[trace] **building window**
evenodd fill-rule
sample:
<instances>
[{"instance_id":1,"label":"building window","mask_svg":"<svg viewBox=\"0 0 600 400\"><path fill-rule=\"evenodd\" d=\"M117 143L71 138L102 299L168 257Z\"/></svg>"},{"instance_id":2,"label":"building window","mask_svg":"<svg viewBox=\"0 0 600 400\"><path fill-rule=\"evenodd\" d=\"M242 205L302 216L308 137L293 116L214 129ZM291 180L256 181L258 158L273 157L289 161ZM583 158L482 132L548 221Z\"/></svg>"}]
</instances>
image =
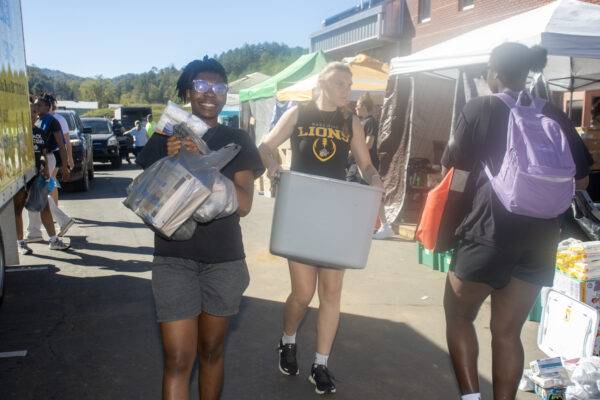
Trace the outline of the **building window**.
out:
<instances>
[{"instance_id":1,"label":"building window","mask_svg":"<svg viewBox=\"0 0 600 400\"><path fill-rule=\"evenodd\" d=\"M431 20L431 0L419 0L419 7L418 11L419 15L419 22L423 23Z\"/></svg>"},{"instance_id":2,"label":"building window","mask_svg":"<svg viewBox=\"0 0 600 400\"><path fill-rule=\"evenodd\" d=\"M474 5L475 0L459 0L459 8L461 11L473 9L475 5L475 3Z\"/></svg>"}]
</instances>

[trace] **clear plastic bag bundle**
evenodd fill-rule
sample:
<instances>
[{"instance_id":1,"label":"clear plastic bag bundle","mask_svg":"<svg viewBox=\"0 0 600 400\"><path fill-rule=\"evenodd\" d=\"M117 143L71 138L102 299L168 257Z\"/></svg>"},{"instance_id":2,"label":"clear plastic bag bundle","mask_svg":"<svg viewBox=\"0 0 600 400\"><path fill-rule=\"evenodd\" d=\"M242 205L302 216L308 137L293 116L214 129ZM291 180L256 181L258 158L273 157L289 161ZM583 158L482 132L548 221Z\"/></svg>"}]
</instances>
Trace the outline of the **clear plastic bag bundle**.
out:
<instances>
[{"instance_id":1,"label":"clear plastic bag bundle","mask_svg":"<svg viewBox=\"0 0 600 400\"><path fill-rule=\"evenodd\" d=\"M124 201L124 205L136 213L146 224L163 237L173 240L189 240L193 235L198 221L207 222L231 214L237 210L237 201L234 184L221 174L220 170L236 156L240 149L240 145L230 144L216 151L201 155L182 150L177 155L163 158L155 163L134 179L128 188L128 196Z\"/></svg>"},{"instance_id":2,"label":"clear plastic bag bundle","mask_svg":"<svg viewBox=\"0 0 600 400\"><path fill-rule=\"evenodd\" d=\"M194 220L200 223L204 223L229 216L236 212L239 206L236 194L234 183L230 180L221 174L216 174L215 180L211 194L202 205L193 215Z\"/></svg>"},{"instance_id":3,"label":"clear plastic bag bundle","mask_svg":"<svg viewBox=\"0 0 600 400\"><path fill-rule=\"evenodd\" d=\"M568 387L566 392L568 400L595 400L600 399L600 357L591 357L589 358L581 359L571 374L571 379L574 385Z\"/></svg>"},{"instance_id":4,"label":"clear plastic bag bundle","mask_svg":"<svg viewBox=\"0 0 600 400\"><path fill-rule=\"evenodd\" d=\"M156 130L167 136L176 136L182 139L190 138L195 143L202 154L207 154L211 151L202 139L204 135L210 128L202 119L183 109L173 102L169 101L156 127Z\"/></svg>"}]
</instances>

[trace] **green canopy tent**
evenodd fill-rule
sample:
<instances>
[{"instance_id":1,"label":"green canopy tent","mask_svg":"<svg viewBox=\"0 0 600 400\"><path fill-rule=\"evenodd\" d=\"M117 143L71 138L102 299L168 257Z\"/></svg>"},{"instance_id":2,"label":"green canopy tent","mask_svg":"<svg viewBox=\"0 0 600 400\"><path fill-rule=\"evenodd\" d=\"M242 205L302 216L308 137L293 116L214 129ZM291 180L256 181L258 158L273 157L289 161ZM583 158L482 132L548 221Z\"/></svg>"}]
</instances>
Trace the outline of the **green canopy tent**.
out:
<instances>
[{"instance_id":1,"label":"green canopy tent","mask_svg":"<svg viewBox=\"0 0 600 400\"><path fill-rule=\"evenodd\" d=\"M276 95L277 91L295 84L310 76L318 73L327 65L327 61L322 51L301 56L293 63L279 73L264 81L252 87L239 91L242 113L243 127L248 128L250 116L254 117L255 122L254 127L254 132L256 143L260 143L262 137L269 132L276 104Z\"/></svg>"}]
</instances>

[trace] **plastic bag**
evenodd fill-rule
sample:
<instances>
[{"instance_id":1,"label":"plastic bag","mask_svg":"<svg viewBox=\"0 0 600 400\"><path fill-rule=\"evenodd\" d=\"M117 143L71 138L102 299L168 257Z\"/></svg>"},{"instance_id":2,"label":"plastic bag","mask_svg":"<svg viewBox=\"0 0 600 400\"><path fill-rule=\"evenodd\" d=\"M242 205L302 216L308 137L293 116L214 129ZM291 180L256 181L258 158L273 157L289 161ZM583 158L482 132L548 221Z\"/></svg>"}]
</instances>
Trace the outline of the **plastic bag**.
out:
<instances>
[{"instance_id":1,"label":"plastic bag","mask_svg":"<svg viewBox=\"0 0 600 400\"><path fill-rule=\"evenodd\" d=\"M207 154L211 151L202 139L204 135L210 128L202 119L183 109L173 102L169 101L156 127L156 130L167 136L176 136L182 139L188 138L192 139L199 149L202 154Z\"/></svg>"},{"instance_id":2,"label":"plastic bag","mask_svg":"<svg viewBox=\"0 0 600 400\"><path fill-rule=\"evenodd\" d=\"M234 183L220 173L215 176L211 194L201 207L197 209L193 216L196 221L200 223L204 223L229 216L236 212L239 206ZM228 145L217 152L213 152L202 158L206 168L212 166L219 171L227 165L239 152L241 148L239 145Z\"/></svg>"},{"instance_id":3,"label":"plastic bag","mask_svg":"<svg viewBox=\"0 0 600 400\"><path fill-rule=\"evenodd\" d=\"M234 183L221 174L218 174L213 185L212 193L199 209L194 213L193 218L200 223L204 223L229 216L236 212L239 206Z\"/></svg>"},{"instance_id":4,"label":"plastic bag","mask_svg":"<svg viewBox=\"0 0 600 400\"><path fill-rule=\"evenodd\" d=\"M231 189L235 193L235 187L225 187L227 194L219 199L219 194L207 203L207 199L211 198L216 182L225 179L219 171L237 155L241 147L231 143L217 151L204 155L199 155L183 150L176 155L159 160L137 177L133 181L128 188L128 195L123 204L133 211L148 225L156 232L167 239L176 240L189 240L194 234L196 227L196 220L192 217L196 212L205 217L212 217L215 209L219 211L219 215L231 207ZM206 202L207 210L203 209ZM201 221L206 223L211 219Z\"/></svg>"},{"instance_id":5,"label":"plastic bag","mask_svg":"<svg viewBox=\"0 0 600 400\"><path fill-rule=\"evenodd\" d=\"M179 154L159 160L141 174L133 181L128 190L128 196L124 202L126 206L136 213L145 223L151 226L159 233L169 238L191 217L194 212L210 194L215 174L214 170L199 171L187 169L185 165L192 161L193 155L183 149Z\"/></svg>"},{"instance_id":6,"label":"plastic bag","mask_svg":"<svg viewBox=\"0 0 600 400\"><path fill-rule=\"evenodd\" d=\"M33 212L41 212L45 208L48 203L48 193L47 182L45 178L40 175L37 175L31 185L28 191L28 195L25 206L26 209Z\"/></svg>"},{"instance_id":7,"label":"plastic bag","mask_svg":"<svg viewBox=\"0 0 600 400\"><path fill-rule=\"evenodd\" d=\"M581 359L571 374L571 379L574 385L567 387L567 400L595 400L600 399L600 357L591 357L589 358Z\"/></svg>"}]
</instances>

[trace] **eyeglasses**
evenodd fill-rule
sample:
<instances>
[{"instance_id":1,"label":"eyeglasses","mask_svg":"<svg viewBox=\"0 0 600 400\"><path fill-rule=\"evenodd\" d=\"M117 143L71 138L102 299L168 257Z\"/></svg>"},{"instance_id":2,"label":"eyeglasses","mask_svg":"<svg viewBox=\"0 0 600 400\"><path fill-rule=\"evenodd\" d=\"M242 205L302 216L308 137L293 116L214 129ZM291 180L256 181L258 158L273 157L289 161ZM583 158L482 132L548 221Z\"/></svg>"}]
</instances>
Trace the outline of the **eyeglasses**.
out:
<instances>
[{"instance_id":1,"label":"eyeglasses","mask_svg":"<svg viewBox=\"0 0 600 400\"><path fill-rule=\"evenodd\" d=\"M195 91L199 93L207 93L210 89L216 95L225 95L228 91L229 88L227 84L223 83L212 83L201 79L197 79L192 81L192 86Z\"/></svg>"}]
</instances>

